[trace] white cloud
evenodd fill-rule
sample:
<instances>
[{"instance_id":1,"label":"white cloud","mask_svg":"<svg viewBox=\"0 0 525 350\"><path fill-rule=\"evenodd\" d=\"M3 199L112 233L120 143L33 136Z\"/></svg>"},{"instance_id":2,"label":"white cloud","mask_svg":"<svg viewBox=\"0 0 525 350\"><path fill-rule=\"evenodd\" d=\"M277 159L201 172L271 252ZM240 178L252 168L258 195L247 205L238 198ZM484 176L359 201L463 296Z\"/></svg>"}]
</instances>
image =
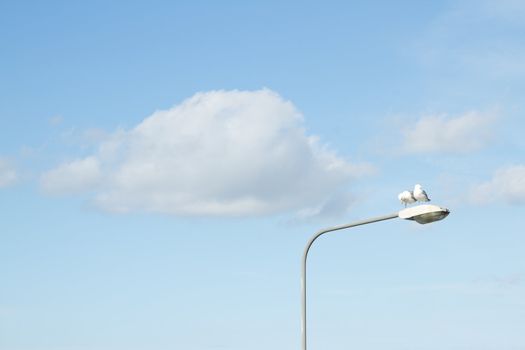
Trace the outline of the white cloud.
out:
<instances>
[{"instance_id":1,"label":"white cloud","mask_svg":"<svg viewBox=\"0 0 525 350\"><path fill-rule=\"evenodd\" d=\"M41 185L46 192L57 194L66 194L82 192L90 188L97 186L102 179L102 175L98 159L92 156L86 158L77 160L67 163L61 165L57 168L49 171L41 176Z\"/></svg>"},{"instance_id":2,"label":"white cloud","mask_svg":"<svg viewBox=\"0 0 525 350\"><path fill-rule=\"evenodd\" d=\"M94 201L103 209L117 212L146 211L186 215L256 215L315 207L320 203L331 203L334 197L344 191L351 178L369 173L372 166L365 164L352 164L324 146L316 137L305 135L302 116L292 104L270 90L265 89L257 91L215 91L199 93L168 110L157 111L131 130L117 131L99 144L97 153L89 157L64 164L42 176L42 187L53 194L95 190Z\"/></svg>"},{"instance_id":3,"label":"white cloud","mask_svg":"<svg viewBox=\"0 0 525 350\"><path fill-rule=\"evenodd\" d=\"M515 205L525 205L525 165L514 165L498 169L495 173L493 177L490 181L485 182L473 187L470 192L470 198L474 203L481 204L485 204L500 201Z\"/></svg>"},{"instance_id":4,"label":"white cloud","mask_svg":"<svg viewBox=\"0 0 525 350\"><path fill-rule=\"evenodd\" d=\"M16 171L8 161L4 159L0 158L0 188L7 187L15 183L17 179L17 175Z\"/></svg>"},{"instance_id":5,"label":"white cloud","mask_svg":"<svg viewBox=\"0 0 525 350\"><path fill-rule=\"evenodd\" d=\"M482 148L492 139L494 131L493 126L496 120L495 116L491 114L482 114L478 112L472 111L456 117L449 117L445 115L427 116L421 118L411 126L407 127L403 130L403 140L402 151L405 153L452 153L459 154L468 153Z\"/></svg>"}]
</instances>

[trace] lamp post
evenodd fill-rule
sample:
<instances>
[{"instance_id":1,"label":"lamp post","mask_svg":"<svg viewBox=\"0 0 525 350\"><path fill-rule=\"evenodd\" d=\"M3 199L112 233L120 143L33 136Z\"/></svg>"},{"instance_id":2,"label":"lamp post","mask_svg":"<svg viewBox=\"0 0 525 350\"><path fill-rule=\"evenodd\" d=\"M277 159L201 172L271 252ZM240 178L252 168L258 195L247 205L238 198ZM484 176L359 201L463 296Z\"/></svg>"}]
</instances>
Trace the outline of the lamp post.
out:
<instances>
[{"instance_id":1,"label":"lamp post","mask_svg":"<svg viewBox=\"0 0 525 350\"><path fill-rule=\"evenodd\" d=\"M320 230L311 237L307 243L303 253L302 262L301 288L302 296L302 321L301 325L302 339L302 350L307 350L307 318L306 311L307 307L306 298L306 275L307 259L308 253L313 243L317 238L326 233L345 229L368 224L397 218L416 221L421 224L426 224L444 219L451 212L447 209L434 205L421 205L413 207L406 208L398 212L387 215L372 218L364 220Z\"/></svg>"}]
</instances>

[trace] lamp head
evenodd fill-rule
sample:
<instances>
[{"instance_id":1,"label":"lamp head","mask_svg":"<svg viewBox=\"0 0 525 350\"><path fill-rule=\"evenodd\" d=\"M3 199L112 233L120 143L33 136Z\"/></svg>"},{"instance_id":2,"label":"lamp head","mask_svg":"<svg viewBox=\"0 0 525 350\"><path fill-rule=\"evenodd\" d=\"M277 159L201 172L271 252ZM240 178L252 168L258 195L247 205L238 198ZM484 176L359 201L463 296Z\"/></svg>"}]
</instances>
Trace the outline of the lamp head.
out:
<instances>
[{"instance_id":1,"label":"lamp head","mask_svg":"<svg viewBox=\"0 0 525 350\"><path fill-rule=\"evenodd\" d=\"M448 216L450 212L449 209L440 207L435 205L421 205L412 207L401 210L398 214L399 218L416 221L420 224L425 224L441 220Z\"/></svg>"}]
</instances>

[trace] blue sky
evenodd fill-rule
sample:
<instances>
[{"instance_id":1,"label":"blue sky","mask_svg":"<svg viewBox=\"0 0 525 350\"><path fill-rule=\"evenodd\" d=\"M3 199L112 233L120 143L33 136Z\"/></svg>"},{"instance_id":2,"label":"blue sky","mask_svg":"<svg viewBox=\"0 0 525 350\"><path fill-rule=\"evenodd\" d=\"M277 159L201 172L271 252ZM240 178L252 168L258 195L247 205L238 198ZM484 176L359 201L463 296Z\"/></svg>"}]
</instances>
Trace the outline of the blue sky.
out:
<instances>
[{"instance_id":1,"label":"blue sky","mask_svg":"<svg viewBox=\"0 0 525 350\"><path fill-rule=\"evenodd\" d=\"M0 349L13 350L289 349L300 347L300 257L307 238L320 228L401 210L396 194L421 182L435 204L449 207L453 213L444 221L426 226L395 220L335 233L316 242L309 259L309 342L315 349L433 349L523 350L525 345L525 270L523 222L525 199L524 83L525 75L524 24L525 7L521 1L427 1L285 2L101 2L1 2L0 7L1 78L0 131Z\"/></svg>"}]
</instances>

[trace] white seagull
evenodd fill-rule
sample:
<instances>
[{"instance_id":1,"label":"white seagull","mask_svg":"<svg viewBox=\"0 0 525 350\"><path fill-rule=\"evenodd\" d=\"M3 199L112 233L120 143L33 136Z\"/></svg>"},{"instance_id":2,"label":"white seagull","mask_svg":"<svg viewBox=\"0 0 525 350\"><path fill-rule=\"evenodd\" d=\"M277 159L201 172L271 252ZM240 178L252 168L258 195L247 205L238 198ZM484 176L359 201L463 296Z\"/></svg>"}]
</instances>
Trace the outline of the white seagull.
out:
<instances>
[{"instance_id":1,"label":"white seagull","mask_svg":"<svg viewBox=\"0 0 525 350\"><path fill-rule=\"evenodd\" d=\"M409 204L416 202L416 198L413 196L412 192L408 191L402 191L398 196L399 201L405 205L405 207Z\"/></svg>"},{"instance_id":2,"label":"white seagull","mask_svg":"<svg viewBox=\"0 0 525 350\"><path fill-rule=\"evenodd\" d=\"M415 199L419 202L426 202L430 201L430 200L427 194L422 188L420 184L416 184L414 188L413 195Z\"/></svg>"}]
</instances>

